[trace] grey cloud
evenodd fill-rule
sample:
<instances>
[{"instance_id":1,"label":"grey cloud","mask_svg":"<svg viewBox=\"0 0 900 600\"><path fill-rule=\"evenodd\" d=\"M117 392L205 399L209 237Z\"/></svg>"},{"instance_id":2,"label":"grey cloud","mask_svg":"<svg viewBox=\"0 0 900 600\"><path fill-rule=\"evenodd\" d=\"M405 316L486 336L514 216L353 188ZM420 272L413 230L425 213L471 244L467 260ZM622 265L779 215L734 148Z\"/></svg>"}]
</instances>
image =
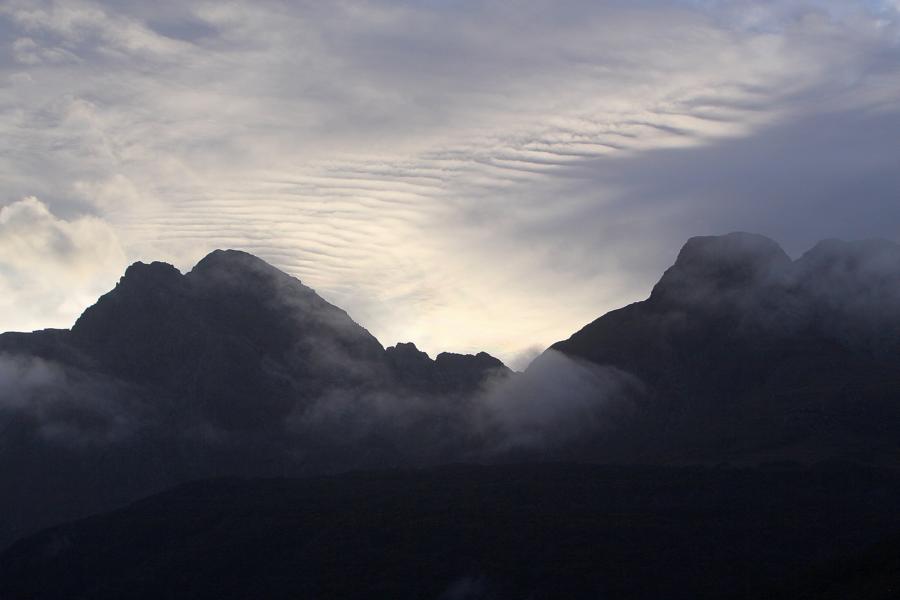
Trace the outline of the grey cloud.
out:
<instances>
[{"instance_id":1,"label":"grey cloud","mask_svg":"<svg viewBox=\"0 0 900 600\"><path fill-rule=\"evenodd\" d=\"M359 461L358 448L365 448L370 461L381 451L394 462L420 464L458 460L499 460L514 454L531 453L549 456L572 444L590 443L602 449L604 435L632 418L645 392L645 386L634 376L611 366L600 366L568 357L554 350L547 350L534 360L525 372L512 374L498 373L484 382L480 389L466 394L424 394L413 391L351 389L337 390L297 408L287 419L286 427L299 443L296 450L300 455L323 444L329 448L339 447L348 450L353 460Z\"/></svg>"},{"instance_id":2,"label":"grey cloud","mask_svg":"<svg viewBox=\"0 0 900 600\"><path fill-rule=\"evenodd\" d=\"M70 447L104 447L126 441L134 435L139 428L148 424L147 408L143 406L139 390L103 377L52 361L30 356L0 354L0 429L11 425L31 427L41 440Z\"/></svg>"},{"instance_id":3,"label":"grey cloud","mask_svg":"<svg viewBox=\"0 0 900 600\"><path fill-rule=\"evenodd\" d=\"M894 125L898 16L891 3L799 2L574 2L563 4L531 0L514 3L359 2L186 4L14 2L0 14L3 39L12 46L20 38L26 62L1 64L0 131L10 147L0 154L4 198L37 195L65 220L95 213L115 226L129 259L167 259L183 267L216 246L244 247L286 268L350 311L385 341L413 338L426 349L489 350L508 359L533 344L548 345L598 313L641 296L684 237L737 229L770 233L794 252L820 237L898 237L888 226L898 187L890 172L896 149L887 134ZM50 59L57 48L78 59L65 65ZM863 211L850 208L850 197L863 199ZM561 295L569 303L565 315L557 309Z\"/></svg>"},{"instance_id":4,"label":"grey cloud","mask_svg":"<svg viewBox=\"0 0 900 600\"><path fill-rule=\"evenodd\" d=\"M881 237L897 240L900 215L900 176L895 168L896 143L890 132L900 126L900 111L864 115L824 114L772 126L752 136L695 148L652 152L633 158L594 166L595 185L605 185L620 190L609 207L588 209L559 226L578 228L577 221L595 223L606 222L614 227L639 215L640 238L677 249L679 240L695 234L717 233L737 229L758 231L783 241L789 252L795 255L813 245L817 240L830 237L854 238ZM653 214L668 213L665 224L652 219ZM640 177L641 173L654 173L655 177Z\"/></svg>"},{"instance_id":5,"label":"grey cloud","mask_svg":"<svg viewBox=\"0 0 900 600\"><path fill-rule=\"evenodd\" d=\"M518 449L552 452L566 445L592 438L596 442L634 414L635 404L643 392L643 384L634 376L610 366L600 366L568 357L550 348L537 358L524 373L512 378L496 381L486 389L480 399L486 426L492 432L489 447L491 452L507 452Z\"/></svg>"},{"instance_id":6,"label":"grey cloud","mask_svg":"<svg viewBox=\"0 0 900 600\"><path fill-rule=\"evenodd\" d=\"M523 371L543 352L544 348L538 345L533 345L521 351L511 359L508 366L515 371Z\"/></svg>"}]
</instances>

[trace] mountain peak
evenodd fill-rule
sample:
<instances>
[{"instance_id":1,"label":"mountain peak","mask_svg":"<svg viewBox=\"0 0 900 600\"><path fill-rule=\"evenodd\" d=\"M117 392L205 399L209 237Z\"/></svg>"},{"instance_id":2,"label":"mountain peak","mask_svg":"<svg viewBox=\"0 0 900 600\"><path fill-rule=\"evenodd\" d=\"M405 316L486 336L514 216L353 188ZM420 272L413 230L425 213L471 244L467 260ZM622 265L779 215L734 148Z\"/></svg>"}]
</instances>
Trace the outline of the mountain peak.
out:
<instances>
[{"instance_id":1,"label":"mountain peak","mask_svg":"<svg viewBox=\"0 0 900 600\"><path fill-rule=\"evenodd\" d=\"M168 263L157 261L146 263L138 261L132 264L128 267L119 281L119 285L124 287L139 286L155 286L171 284L181 279L182 275L180 271L175 267Z\"/></svg>"},{"instance_id":2,"label":"mountain peak","mask_svg":"<svg viewBox=\"0 0 900 600\"><path fill-rule=\"evenodd\" d=\"M507 367L498 359L485 352L480 352L475 355L469 354L461 354L449 352L442 352L436 356L435 363L439 369L449 372L474 372L483 373L492 370L507 370Z\"/></svg>"},{"instance_id":3,"label":"mountain peak","mask_svg":"<svg viewBox=\"0 0 900 600\"><path fill-rule=\"evenodd\" d=\"M245 251L232 249L216 249L209 253L195 265L194 269L200 269L201 270L213 267L235 267L240 268L250 266L257 266L264 265L272 269L273 267L258 257Z\"/></svg>"},{"instance_id":4,"label":"mountain peak","mask_svg":"<svg viewBox=\"0 0 900 600\"><path fill-rule=\"evenodd\" d=\"M429 361L431 360L427 353L418 349L414 342L399 342L394 346L389 347L385 350L390 354L402 360L422 360Z\"/></svg>"},{"instance_id":5,"label":"mountain peak","mask_svg":"<svg viewBox=\"0 0 900 600\"><path fill-rule=\"evenodd\" d=\"M729 267L746 264L766 266L789 263L790 259L784 251L774 240L762 235L744 232L734 232L717 236L696 236L688 239L680 251L674 265L686 268L695 268L707 266L720 267Z\"/></svg>"},{"instance_id":6,"label":"mountain peak","mask_svg":"<svg viewBox=\"0 0 900 600\"><path fill-rule=\"evenodd\" d=\"M93 336L98 328L105 331L104 336L116 327L109 325L125 318L128 313L138 313L155 312L155 307L170 306L171 298L178 295L172 291L183 289L184 277L178 269L171 264L157 261L146 263L138 261L128 267L114 289L100 297L96 303L86 309L73 326L72 330L78 336Z\"/></svg>"},{"instance_id":7,"label":"mountain peak","mask_svg":"<svg viewBox=\"0 0 900 600\"><path fill-rule=\"evenodd\" d=\"M872 239L849 241L831 238L819 242L797 261L798 265L808 270L819 271L823 269L848 271L849 270L876 273L885 273L896 272L900 264L900 244L884 239Z\"/></svg>"},{"instance_id":8,"label":"mountain peak","mask_svg":"<svg viewBox=\"0 0 900 600\"><path fill-rule=\"evenodd\" d=\"M674 265L668 269L652 291L651 299L690 299L699 292L728 289L735 289L759 283L769 276L776 276L790 268L792 261L778 244L765 236L743 232L735 232L719 236L700 236L690 238L681 249Z\"/></svg>"},{"instance_id":9,"label":"mountain peak","mask_svg":"<svg viewBox=\"0 0 900 600\"><path fill-rule=\"evenodd\" d=\"M258 284L260 279L273 280L291 280L299 284L299 281L254 255L241 250L227 249L218 249L213 251L200 260L188 274L191 279L210 279L219 281L228 280L235 282L243 279L245 283Z\"/></svg>"}]
</instances>

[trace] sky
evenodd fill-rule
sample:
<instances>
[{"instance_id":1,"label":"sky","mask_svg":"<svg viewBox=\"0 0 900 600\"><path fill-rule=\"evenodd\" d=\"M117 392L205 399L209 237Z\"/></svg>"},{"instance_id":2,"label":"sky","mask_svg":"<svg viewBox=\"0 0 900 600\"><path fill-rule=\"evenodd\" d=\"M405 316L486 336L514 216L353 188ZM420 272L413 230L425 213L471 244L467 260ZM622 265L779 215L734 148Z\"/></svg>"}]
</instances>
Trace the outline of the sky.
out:
<instances>
[{"instance_id":1,"label":"sky","mask_svg":"<svg viewBox=\"0 0 900 600\"><path fill-rule=\"evenodd\" d=\"M145 2L35 1L3 0L0 14L0 331L69 326L99 295L111 289L131 261L165 260L185 271L216 247L248 250L291 274L346 311L387 345L410 340L429 353L487 351L520 368L539 351L612 309L644 298L688 237L740 230L770 235L795 258L821 238L900 238L900 0L827 2L499 0Z\"/></svg>"}]
</instances>

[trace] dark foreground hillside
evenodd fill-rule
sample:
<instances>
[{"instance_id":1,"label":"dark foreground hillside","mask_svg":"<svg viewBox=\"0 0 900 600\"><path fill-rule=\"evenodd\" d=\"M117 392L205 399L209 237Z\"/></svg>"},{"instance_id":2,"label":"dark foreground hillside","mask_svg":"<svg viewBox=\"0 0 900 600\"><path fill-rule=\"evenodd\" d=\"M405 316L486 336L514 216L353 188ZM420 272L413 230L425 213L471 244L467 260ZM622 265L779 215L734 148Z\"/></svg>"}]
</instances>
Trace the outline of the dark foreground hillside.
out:
<instances>
[{"instance_id":1,"label":"dark foreground hillside","mask_svg":"<svg viewBox=\"0 0 900 600\"><path fill-rule=\"evenodd\" d=\"M418 471L386 471L300 479L216 480L187 484L119 510L50 529L13 545L0 558L0 598L411 598L434 599L489 598L896 598L900 552L894 535L900 532L900 475L893 471L831 465L803 469L784 465L758 469L626 467L550 464L522 466L454 466Z\"/></svg>"}]
</instances>

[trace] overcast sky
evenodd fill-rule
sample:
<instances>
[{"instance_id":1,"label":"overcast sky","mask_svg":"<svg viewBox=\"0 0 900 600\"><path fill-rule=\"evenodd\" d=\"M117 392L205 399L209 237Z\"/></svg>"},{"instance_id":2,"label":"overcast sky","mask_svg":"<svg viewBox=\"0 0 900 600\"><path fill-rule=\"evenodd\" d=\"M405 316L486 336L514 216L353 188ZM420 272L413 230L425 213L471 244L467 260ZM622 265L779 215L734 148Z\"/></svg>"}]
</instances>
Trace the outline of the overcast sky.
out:
<instances>
[{"instance_id":1,"label":"overcast sky","mask_svg":"<svg viewBox=\"0 0 900 600\"><path fill-rule=\"evenodd\" d=\"M411 340L429 352L486 350L519 366L529 351L565 337L609 309L643 298L688 236L744 230L770 235L796 257L821 237L900 239L900 0L838 2L460 0L293 2L2 1L0 14L0 330L67 326L135 260L166 260L185 270L213 248L244 248L300 278L375 334L386 345Z\"/></svg>"}]
</instances>

